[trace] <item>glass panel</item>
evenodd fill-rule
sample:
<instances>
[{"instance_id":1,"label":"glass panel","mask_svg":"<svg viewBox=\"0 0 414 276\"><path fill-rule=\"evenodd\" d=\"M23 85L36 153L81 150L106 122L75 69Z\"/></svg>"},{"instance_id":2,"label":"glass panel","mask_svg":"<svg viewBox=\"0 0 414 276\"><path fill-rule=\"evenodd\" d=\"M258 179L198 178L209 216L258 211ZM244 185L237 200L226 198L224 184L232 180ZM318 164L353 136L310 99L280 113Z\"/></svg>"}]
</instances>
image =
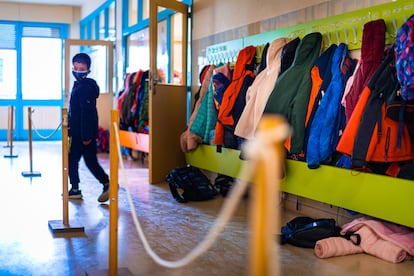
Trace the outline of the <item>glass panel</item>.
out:
<instances>
[{"instance_id":1,"label":"glass panel","mask_svg":"<svg viewBox=\"0 0 414 276\"><path fill-rule=\"evenodd\" d=\"M183 84L182 77L182 70L183 66L182 62L182 58L183 44L182 40L183 34L182 30L183 28L183 16L181 13L177 13L172 16L171 25L172 40L171 61L171 68L172 76L170 76L171 83L178 84Z\"/></svg>"},{"instance_id":2,"label":"glass panel","mask_svg":"<svg viewBox=\"0 0 414 276\"><path fill-rule=\"evenodd\" d=\"M91 20L91 25L90 23L91 29L91 35L89 39L94 40L96 39L96 31L95 24L95 20Z\"/></svg>"},{"instance_id":3,"label":"glass panel","mask_svg":"<svg viewBox=\"0 0 414 276\"><path fill-rule=\"evenodd\" d=\"M106 39L107 37L107 35L105 31L107 26L105 24L105 12L104 10L100 12L99 17L99 35L98 39Z\"/></svg>"},{"instance_id":4,"label":"glass panel","mask_svg":"<svg viewBox=\"0 0 414 276\"><path fill-rule=\"evenodd\" d=\"M167 41L167 25L165 20L158 23L158 36L157 57L157 61L158 77L158 81L162 83L170 83L168 79L165 78L170 75L169 74L170 70L169 63L168 46Z\"/></svg>"},{"instance_id":5,"label":"glass panel","mask_svg":"<svg viewBox=\"0 0 414 276\"><path fill-rule=\"evenodd\" d=\"M13 24L0 24L0 48L7 49L15 49L16 45L16 26Z\"/></svg>"},{"instance_id":6,"label":"glass panel","mask_svg":"<svg viewBox=\"0 0 414 276\"><path fill-rule=\"evenodd\" d=\"M81 39L86 39L87 37L87 29L88 31L87 26L87 24L83 24L85 25L81 25L81 33L80 31L81 35Z\"/></svg>"},{"instance_id":7,"label":"glass panel","mask_svg":"<svg viewBox=\"0 0 414 276\"><path fill-rule=\"evenodd\" d=\"M109 6L109 12L108 10L109 15L108 22L109 20L108 31L108 39L112 41L114 41L116 40L115 27L115 2L111 2L113 3Z\"/></svg>"},{"instance_id":8,"label":"glass panel","mask_svg":"<svg viewBox=\"0 0 414 276\"><path fill-rule=\"evenodd\" d=\"M139 70L139 69L144 70L149 70L149 29L147 28L135 33L134 33L127 37L127 58L128 56L127 63L127 72L135 72Z\"/></svg>"},{"instance_id":9,"label":"glass panel","mask_svg":"<svg viewBox=\"0 0 414 276\"><path fill-rule=\"evenodd\" d=\"M150 18L149 17L149 0L143 0L143 12L142 16L143 20L146 19Z\"/></svg>"},{"instance_id":10,"label":"glass panel","mask_svg":"<svg viewBox=\"0 0 414 276\"><path fill-rule=\"evenodd\" d=\"M62 40L53 38L44 38L22 37L22 99L61 99L62 95Z\"/></svg>"},{"instance_id":11,"label":"glass panel","mask_svg":"<svg viewBox=\"0 0 414 276\"><path fill-rule=\"evenodd\" d=\"M17 92L16 83L16 54L16 50L0 50L0 99L16 99L16 90Z\"/></svg>"},{"instance_id":12,"label":"glass panel","mask_svg":"<svg viewBox=\"0 0 414 276\"><path fill-rule=\"evenodd\" d=\"M128 3L128 26L131 26L137 24L138 20L138 15L137 17L138 12L137 7L138 0L129 0Z\"/></svg>"},{"instance_id":13,"label":"glass panel","mask_svg":"<svg viewBox=\"0 0 414 276\"><path fill-rule=\"evenodd\" d=\"M60 30L59 28L41 27L24 27L23 30L23 36L28 37L44 37L55 38L59 38L61 37Z\"/></svg>"}]
</instances>

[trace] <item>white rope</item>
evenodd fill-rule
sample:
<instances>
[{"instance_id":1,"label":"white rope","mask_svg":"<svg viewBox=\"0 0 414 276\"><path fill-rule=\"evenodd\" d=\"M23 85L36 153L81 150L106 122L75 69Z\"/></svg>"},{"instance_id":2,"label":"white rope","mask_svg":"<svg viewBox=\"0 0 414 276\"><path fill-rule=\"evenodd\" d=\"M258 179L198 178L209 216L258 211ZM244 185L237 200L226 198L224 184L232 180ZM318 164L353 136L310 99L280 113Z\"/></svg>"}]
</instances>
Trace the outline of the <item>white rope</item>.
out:
<instances>
[{"instance_id":1,"label":"white rope","mask_svg":"<svg viewBox=\"0 0 414 276\"><path fill-rule=\"evenodd\" d=\"M194 249L181 259L174 261L170 261L160 258L151 248L146 238L136 213L130 192L122 157L120 150L120 143L117 123L113 124L116 139L119 162L125 184L128 200L131 210L131 214L138 233L141 240L148 255L158 264L170 268L176 268L185 266L197 258L211 247L230 219L234 212L237 205L245 192L248 185L247 180L250 180L256 167L258 159L257 157L267 157L272 152L265 149L267 148L263 146L263 141L266 140L261 137L256 140L252 140L245 143L246 151L248 154L249 162L244 163L241 169L241 173L235 184L231 190L229 196L224 203L218 216L215 222L205 237ZM266 135L266 137L272 134L275 134L271 140L280 139L287 136L286 131L282 131L283 134L280 133L280 128L278 130ZM269 140L265 142L268 144Z\"/></svg>"},{"instance_id":2,"label":"white rope","mask_svg":"<svg viewBox=\"0 0 414 276\"><path fill-rule=\"evenodd\" d=\"M170 268L176 268L185 266L194 260L211 247L235 211L236 207L246 190L248 182L243 179L250 179L254 168L253 162L251 162L242 168L240 178L233 187L218 216L215 223L211 228L204 240L198 244L195 248L182 259L175 261L170 261L160 258L151 248L146 238L136 214L129 189L128 182L126 176L122 157L120 151L120 144L119 140L118 127L116 123L114 123L115 133L119 159L122 173L125 184L128 200L132 213L132 217L137 231L147 253L154 261L160 265Z\"/></svg>"},{"instance_id":3,"label":"white rope","mask_svg":"<svg viewBox=\"0 0 414 276\"><path fill-rule=\"evenodd\" d=\"M37 129L35 125L31 116L30 115L30 119L33 127L32 128L39 137L40 138L45 140L49 139L60 129L62 125L62 121L60 121L58 125L50 134L46 136L42 136L38 130ZM33 114L35 110L32 110L32 112Z\"/></svg>"}]
</instances>

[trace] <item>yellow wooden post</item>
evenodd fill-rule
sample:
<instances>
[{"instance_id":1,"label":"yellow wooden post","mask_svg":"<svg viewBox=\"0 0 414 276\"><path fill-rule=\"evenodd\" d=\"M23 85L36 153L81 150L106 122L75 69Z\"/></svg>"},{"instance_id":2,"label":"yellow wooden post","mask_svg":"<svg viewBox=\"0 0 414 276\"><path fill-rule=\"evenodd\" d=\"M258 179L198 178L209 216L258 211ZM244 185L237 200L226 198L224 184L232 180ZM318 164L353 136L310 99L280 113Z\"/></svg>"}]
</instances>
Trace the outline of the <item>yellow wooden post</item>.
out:
<instances>
[{"instance_id":1,"label":"yellow wooden post","mask_svg":"<svg viewBox=\"0 0 414 276\"><path fill-rule=\"evenodd\" d=\"M110 141L110 201L109 228L109 275L117 275L118 268L118 264L117 260L118 256L118 217L118 161L119 163L118 156L117 145L115 133L115 128L114 123L117 123L119 119L119 115L117 110L112 110L111 113Z\"/></svg>"},{"instance_id":2,"label":"yellow wooden post","mask_svg":"<svg viewBox=\"0 0 414 276\"><path fill-rule=\"evenodd\" d=\"M13 106L9 106L8 111L8 130L7 147L8 145L11 149L12 147L12 132L14 116L14 110Z\"/></svg>"},{"instance_id":3,"label":"yellow wooden post","mask_svg":"<svg viewBox=\"0 0 414 276\"><path fill-rule=\"evenodd\" d=\"M258 151L257 163L252 188L250 214L250 258L249 275L256 276L256 275L271 276L280 274L279 271L276 232L277 227L280 223L279 196L281 178L283 174L283 164L285 157L283 145L285 139L279 139L287 136L287 125L282 117L274 115L267 115L262 118L258 128L258 136L261 141L265 141L268 147L257 149L261 152L266 152L266 159ZM281 133L281 136L274 131L280 128L280 132L285 132L286 134Z\"/></svg>"},{"instance_id":4,"label":"yellow wooden post","mask_svg":"<svg viewBox=\"0 0 414 276\"><path fill-rule=\"evenodd\" d=\"M68 149L68 135L68 112L66 108L63 108L62 111L62 167L63 199L63 222L64 226L69 224L68 211Z\"/></svg>"},{"instance_id":5,"label":"yellow wooden post","mask_svg":"<svg viewBox=\"0 0 414 276\"><path fill-rule=\"evenodd\" d=\"M28 130L29 150L29 165L30 169L31 170L22 172L22 176L27 177L40 177L42 173L38 172L34 172L33 169L33 156L32 137L32 108L30 107L28 107Z\"/></svg>"},{"instance_id":6,"label":"yellow wooden post","mask_svg":"<svg viewBox=\"0 0 414 276\"><path fill-rule=\"evenodd\" d=\"M9 147L9 155L4 155L5 158L13 158L17 157L17 155L13 155L13 136L14 118L14 108L13 106L9 106L8 111L8 134L7 143L6 147Z\"/></svg>"},{"instance_id":7,"label":"yellow wooden post","mask_svg":"<svg viewBox=\"0 0 414 276\"><path fill-rule=\"evenodd\" d=\"M66 108L63 108L61 112L62 118L62 182L63 216L62 220L49 220L48 224L53 233L80 232L84 232L84 227L79 224L76 220L69 223L69 211L68 206L69 202L68 191L68 154L70 150L69 142L68 137L68 112Z\"/></svg>"}]
</instances>

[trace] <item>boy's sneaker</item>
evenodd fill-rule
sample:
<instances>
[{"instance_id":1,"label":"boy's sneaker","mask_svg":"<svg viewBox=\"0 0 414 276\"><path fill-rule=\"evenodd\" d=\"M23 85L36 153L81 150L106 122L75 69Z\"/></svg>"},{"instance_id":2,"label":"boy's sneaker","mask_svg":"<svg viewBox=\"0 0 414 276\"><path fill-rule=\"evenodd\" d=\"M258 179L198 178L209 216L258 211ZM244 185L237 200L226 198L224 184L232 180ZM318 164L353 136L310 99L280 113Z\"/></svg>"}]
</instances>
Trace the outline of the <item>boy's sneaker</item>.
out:
<instances>
[{"instance_id":1,"label":"boy's sneaker","mask_svg":"<svg viewBox=\"0 0 414 276\"><path fill-rule=\"evenodd\" d=\"M73 188L69 190L68 194L68 198L73 199L82 199L82 195L81 190L74 190Z\"/></svg>"},{"instance_id":2,"label":"boy's sneaker","mask_svg":"<svg viewBox=\"0 0 414 276\"><path fill-rule=\"evenodd\" d=\"M99 197L98 198L98 202L104 202L108 200L109 198L109 184L104 184L103 187L103 191Z\"/></svg>"}]
</instances>

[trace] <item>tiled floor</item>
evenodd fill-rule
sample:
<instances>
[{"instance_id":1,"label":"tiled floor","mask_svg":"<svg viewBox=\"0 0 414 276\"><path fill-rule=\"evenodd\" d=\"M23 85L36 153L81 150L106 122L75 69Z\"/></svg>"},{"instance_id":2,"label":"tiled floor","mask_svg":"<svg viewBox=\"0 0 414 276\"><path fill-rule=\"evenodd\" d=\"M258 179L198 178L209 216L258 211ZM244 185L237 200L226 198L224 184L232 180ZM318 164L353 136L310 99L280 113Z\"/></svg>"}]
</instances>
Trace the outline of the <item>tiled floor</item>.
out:
<instances>
[{"instance_id":1,"label":"tiled floor","mask_svg":"<svg viewBox=\"0 0 414 276\"><path fill-rule=\"evenodd\" d=\"M102 188L86 169L81 160L81 188L84 196L84 200L70 200L69 205L69 221L83 226L85 230L80 232L57 234L52 233L47 225L50 220L62 220L62 183L61 146L59 142L34 142L33 147L32 169L30 171L29 147L27 142L14 142L13 153L18 156L14 158L0 157L0 189L1 193L0 206L0 275L108 275L109 213L109 204L99 204L96 200ZM128 184L131 190L134 206L149 244L158 256L167 260L177 260L182 258L202 240L213 223L223 203L223 198L219 197L210 201L181 204L175 202L172 198L166 183L154 185L148 184L147 169L139 162L125 160L126 173ZM222 276L246 275L248 256L248 232L247 225L248 201L244 200L238 207L230 222L210 250L185 267L176 269L165 268L155 263L146 253L133 222L121 173L120 176L118 239L118 275L218 275ZM283 275L414 275L414 261L406 261L400 264L392 264L371 256L363 254L326 259L322 260L314 256L313 250L284 245L280 249L280 270ZM102 153L99 158L106 171L109 167L108 156ZM0 150L3 156L8 156L11 151L2 142ZM41 173L40 177L25 177L21 174L28 171ZM284 212L285 220L290 219L294 214Z\"/></svg>"}]
</instances>

